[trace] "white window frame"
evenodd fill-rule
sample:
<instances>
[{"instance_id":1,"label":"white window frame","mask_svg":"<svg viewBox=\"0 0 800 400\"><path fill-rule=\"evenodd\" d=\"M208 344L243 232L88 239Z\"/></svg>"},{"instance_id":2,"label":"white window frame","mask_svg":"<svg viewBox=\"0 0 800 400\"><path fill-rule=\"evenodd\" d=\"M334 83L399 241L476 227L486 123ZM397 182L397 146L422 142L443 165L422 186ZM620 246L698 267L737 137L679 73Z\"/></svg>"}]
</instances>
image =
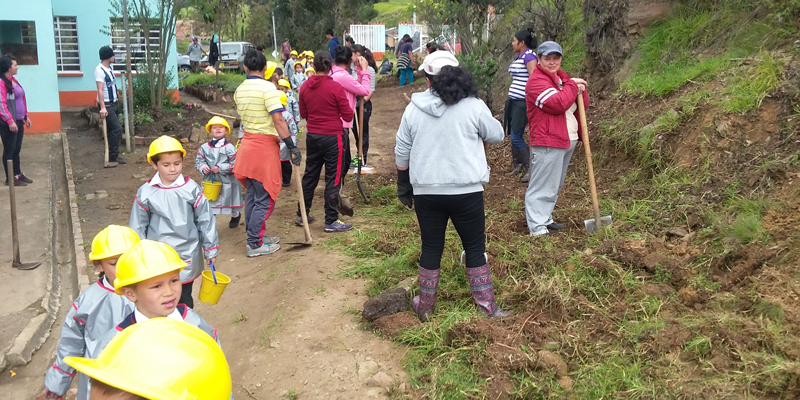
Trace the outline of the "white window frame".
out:
<instances>
[{"instance_id":1,"label":"white window frame","mask_svg":"<svg viewBox=\"0 0 800 400\"><path fill-rule=\"evenodd\" d=\"M110 21L111 46L114 51L116 57L116 61L112 66L115 71L124 71L126 67L126 53L123 21L119 18L111 18ZM131 33L131 44L130 48L131 56L131 68L132 72L136 71L138 64L144 64L145 60L145 43L144 32L140 27L139 21L129 21L129 29ZM150 49L151 55L156 58L160 40L160 29L157 27L151 27L149 31L150 39Z\"/></svg>"},{"instance_id":2,"label":"white window frame","mask_svg":"<svg viewBox=\"0 0 800 400\"><path fill-rule=\"evenodd\" d=\"M77 17L65 16L53 16L54 23L55 43L56 51L57 71L70 73L77 72L81 72L80 51L78 38ZM72 47L74 44L74 49L65 49L65 47ZM74 28L67 27L74 24ZM74 42L69 41L74 40Z\"/></svg>"}]
</instances>

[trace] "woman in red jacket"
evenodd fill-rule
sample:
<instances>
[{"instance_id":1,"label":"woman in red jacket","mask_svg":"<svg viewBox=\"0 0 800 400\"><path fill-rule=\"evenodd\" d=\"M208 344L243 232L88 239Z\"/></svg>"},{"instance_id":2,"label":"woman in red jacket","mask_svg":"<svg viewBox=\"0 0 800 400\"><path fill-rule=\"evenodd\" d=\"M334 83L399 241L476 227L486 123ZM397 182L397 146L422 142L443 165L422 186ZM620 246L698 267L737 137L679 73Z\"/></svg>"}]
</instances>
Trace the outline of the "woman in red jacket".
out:
<instances>
[{"instance_id":1,"label":"woman in red jacket","mask_svg":"<svg viewBox=\"0 0 800 400\"><path fill-rule=\"evenodd\" d=\"M582 94L586 107L589 103L586 80L576 78L571 78L560 68L563 54L562 47L553 41L543 42L538 48L539 67L532 72L525 89L528 121L531 121L530 132L531 160L530 171L531 175L525 199L527 225L532 236L550 235L549 231L562 229L564 224L555 222L551 216L564 181L567 168L580 136L577 107L577 96Z\"/></svg>"},{"instance_id":2,"label":"woman in red jacket","mask_svg":"<svg viewBox=\"0 0 800 400\"><path fill-rule=\"evenodd\" d=\"M333 66L333 60L328 52L318 52L314 59L314 67L316 74L311 77L301 86L299 100L300 117L307 120L306 153L306 166L302 181L303 194L309 223L315 220L309 213L313 198L314 191L319 181L321 170L325 165L325 232L342 232L352 229L352 224L346 224L339 220L338 209L343 163L345 154L344 145L346 141L342 127L342 123L351 123L354 115L353 109L350 105L343 86L336 82L329 74ZM298 204L296 224L302 227L302 221Z\"/></svg>"}]
</instances>

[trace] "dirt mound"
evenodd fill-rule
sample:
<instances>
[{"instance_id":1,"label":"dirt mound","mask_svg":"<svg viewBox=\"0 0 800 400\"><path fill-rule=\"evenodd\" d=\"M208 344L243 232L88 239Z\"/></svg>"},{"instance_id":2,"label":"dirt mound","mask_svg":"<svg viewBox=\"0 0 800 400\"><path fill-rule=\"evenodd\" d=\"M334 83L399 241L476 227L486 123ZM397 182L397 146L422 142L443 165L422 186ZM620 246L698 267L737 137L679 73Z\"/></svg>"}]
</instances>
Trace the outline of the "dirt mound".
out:
<instances>
[{"instance_id":1,"label":"dirt mound","mask_svg":"<svg viewBox=\"0 0 800 400\"><path fill-rule=\"evenodd\" d=\"M399 337L403 330L419 325L420 323L419 319L414 314L404 312L381 317L372 322L373 326L387 338L395 338Z\"/></svg>"}]
</instances>

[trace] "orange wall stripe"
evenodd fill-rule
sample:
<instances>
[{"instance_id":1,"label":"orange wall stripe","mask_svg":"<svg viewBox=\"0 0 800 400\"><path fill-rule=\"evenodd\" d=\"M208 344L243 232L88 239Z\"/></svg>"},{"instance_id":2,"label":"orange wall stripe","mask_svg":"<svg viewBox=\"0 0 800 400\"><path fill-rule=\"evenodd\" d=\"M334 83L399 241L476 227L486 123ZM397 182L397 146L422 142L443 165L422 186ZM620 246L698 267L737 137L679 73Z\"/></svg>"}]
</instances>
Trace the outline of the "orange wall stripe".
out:
<instances>
[{"instance_id":1,"label":"orange wall stripe","mask_svg":"<svg viewBox=\"0 0 800 400\"><path fill-rule=\"evenodd\" d=\"M32 123L31 129L25 129L25 134L53 133L61 131L61 116L60 112L29 112L29 118Z\"/></svg>"},{"instance_id":2,"label":"orange wall stripe","mask_svg":"<svg viewBox=\"0 0 800 400\"><path fill-rule=\"evenodd\" d=\"M64 92L59 92L60 105L61 107L82 106L97 106L97 91L66 91Z\"/></svg>"}]
</instances>

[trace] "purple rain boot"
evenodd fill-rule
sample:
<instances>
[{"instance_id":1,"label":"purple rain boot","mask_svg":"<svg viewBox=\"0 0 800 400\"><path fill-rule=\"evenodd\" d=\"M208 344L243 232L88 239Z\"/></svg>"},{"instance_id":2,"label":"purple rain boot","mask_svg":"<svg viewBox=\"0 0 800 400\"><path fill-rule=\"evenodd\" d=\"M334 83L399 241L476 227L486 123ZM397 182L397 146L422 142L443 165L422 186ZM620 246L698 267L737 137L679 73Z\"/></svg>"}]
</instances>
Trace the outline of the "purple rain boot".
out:
<instances>
[{"instance_id":1,"label":"purple rain boot","mask_svg":"<svg viewBox=\"0 0 800 400\"><path fill-rule=\"evenodd\" d=\"M412 308L422 322L427 322L430 316L432 315L435 303L440 273L440 269L433 270L429 270L422 267L418 267L419 271L419 281L420 291L419 296L415 296L412 300Z\"/></svg>"},{"instance_id":2,"label":"purple rain boot","mask_svg":"<svg viewBox=\"0 0 800 400\"><path fill-rule=\"evenodd\" d=\"M503 317L510 315L511 311L504 311L496 304L493 285L491 278L490 268L488 263L481 266L472 268L466 268L466 272L474 300L480 306L481 310L488 318Z\"/></svg>"}]
</instances>

